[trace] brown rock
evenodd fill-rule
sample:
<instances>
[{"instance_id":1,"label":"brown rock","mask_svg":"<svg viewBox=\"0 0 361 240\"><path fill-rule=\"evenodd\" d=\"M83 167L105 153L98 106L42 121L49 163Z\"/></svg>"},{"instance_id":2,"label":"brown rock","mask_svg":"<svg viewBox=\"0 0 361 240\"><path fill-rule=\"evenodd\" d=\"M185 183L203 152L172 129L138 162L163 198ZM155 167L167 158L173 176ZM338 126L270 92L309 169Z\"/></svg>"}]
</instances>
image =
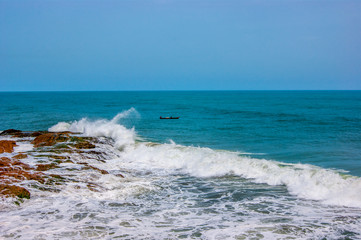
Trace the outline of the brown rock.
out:
<instances>
[{"instance_id":1,"label":"brown rock","mask_svg":"<svg viewBox=\"0 0 361 240\"><path fill-rule=\"evenodd\" d=\"M7 129L9 130L5 130L0 133L0 135L13 135L21 133L21 131L20 130L12 129Z\"/></svg>"},{"instance_id":2,"label":"brown rock","mask_svg":"<svg viewBox=\"0 0 361 240\"><path fill-rule=\"evenodd\" d=\"M97 155L102 155L103 153L102 152L94 151L87 151L87 153Z\"/></svg>"},{"instance_id":3,"label":"brown rock","mask_svg":"<svg viewBox=\"0 0 361 240\"><path fill-rule=\"evenodd\" d=\"M7 168L14 169L23 169L28 170L32 168L28 165L19 161L10 159L5 157L1 157L0 160L0 172L3 171L8 171Z\"/></svg>"},{"instance_id":4,"label":"brown rock","mask_svg":"<svg viewBox=\"0 0 361 240\"><path fill-rule=\"evenodd\" d=\"M0 177L6 177L21 181L26 180L33 180L43 183L41 182L45 182L44 181L41 175L40 175L36 173L29 173L31 172L15 169L17 170L10 170L5 172L1 172L4 174Z\"/></svg>"},{"instance_id":5,"label":"brown rock","mask_svg":"<svg viewBox=\"0 0 361 240\"><path fill-rule=\"evenodd\" d=\"M32 144L34 144L34 147L49 146L51 146L58 142L62 142L66 141L69 137L69 134L67 133L46 133L38 136L32 141Z\"/></svg>"},{"instance_id":6,"label":"brown rock","mask_svg":"<svg viewBox=\"0 0 361 240\"><path fill-rule=\"evenodd\" d=\"M27 158L27 155L25 154L21 154L21 153L17 155L12 158L18 159L22 159Z\"/></svg>"},{"instance_id":7,"label":"brown rock","mask_svg":"<svg viewBox=\"0 0 361 240\"><path fill-rule=\"evenodd\" d=\"M1 157L0 160L0 167L6 167L10 166L11 162L11 159L5 157Z\"/></svg>"},{"instance_id":8,"label":"brown rock","mask_svg":"<svg viewBox=\"0 0 361 240\"><path fill-rule=\"evenodd\" d=\"M121 174L116 174L116 176L123 178L125 177Z\"/></svg>"},{"instance_id":9,"label":"brown rock","mask_svg":"<svg viewBox=\"0 0 361 240\"><path fill-rule=\"evenodd\" d=\"M97 171L101 173L102 174L109 174L109 172L105 170L101 169L98 168L88 164L89 163L81 162L79 164L87 166L83 168L84 170L88 169L92 169Z\"/></svg>"},{"instance_id":10,"label":"brown rock","mask_svg":"<svg viewBox=\"0 0 361 240\"><path fill-rule=\"evenodd\" d=\"M57 174L50 174L49 176L53 178L62 180L65 178Z\"/></svg>"},{"instance_id":11,"label":"brown rock","mask_svg":"<svg viewBox=\"0 0 361 240\"><path fill-rule=\"evenodd\" d=\"M89 190L96 192L100 192L99 189L100 188L102 187L98 185L93 183L87 183L87 186Z\"/></svg>"},{"instance_id":12,"label":"brown rock","mask_svg":"<svg viewBox=\"0 0 361 240\"><path fill-rule=\"evenodd\" d=\"M0 143L0 154L5 152L10 153L14 152L13 151L13 149L16 145L16 142L11 140L1 140Z\"/></svg>"},{"instance_id":13,"label":"brown rock","mask_svg":"<svg viewBox=\"0 0 361 240\"><path fill-rule=\"evenodd\" d=\"M68 159L70 158L66 156L56 155L52 155L48 157L55 159L60 160L62 160Z\"/></svg>"},{"instance_id":14,"label":"brown rock","mask_svg":"<svg viewBox=\"0 0 361 240\"><path fill-rule=\"evenodd\" d=\"M45 133L43 132L32 132L31 135L32 137L36 137L41 135Z\"/></svg>"},{"instance_id":15,"label":"brown rock","mask_svg":"<svg viewBox=\"0 0 361 240\"><path fill-rule=\"evenodd\" d=\"M56 168L57 167L56 164L52 163L50 164L41 164L37 165L36 171L46 171L50 169Z\"/></svg>"},{"instance_id":16,"label":"brown rock","mask_svg":"<svg viewBox=\"0 0 361 240\"><path fill-rule=\"evenodd\" d=\"M25 180L34 180L40 182L44 182L44 180L41 173L35 173L29 172L32 168L28 165L19 161L10 159L3 156L0 160L0 182L6 181L11 183L12 182L17 182Z\"/></svg>"},{"instance_id":17,"label":"brown rock","mask_svg":"<svg viewBox=\"0 0 361 240\"><path fill-rule=\"evenodd\" d=\"M75 144L74 147L78 149L90 149L95 148L95 145L86 141L82 142L80 142Z\"/></svg>"},{"instance_id":18,"label":"brown rock","mask_svg":"<svg viewBox=\"0 0 361 240\"><path fill-rule=\"evenodd\" d=\"M105 170L101 169L98 168L90 165L87 165L88 168L95 170L101 173L102 174L109 174L109 172Z\"/></svg>"},{"instance_id":19,"label":"brown rock","mask_svg":"<svg viewBox=\"0 0 361 240\"><path fill-rule=\"evenodd\" d=\"M9 185L1 184L0 187L0 193L1 195L5 195L7 197L12 196L10 197L14 197L25 198L30 199L30 192L26 189L25 188L13 185Z\"/></svg>"},{"instance_id":20,"label":"brown rock","mask_svg":"<svg viewBox=\"0 0 361 240\"><path fill-rule=\"evenodd\" d=\"M23 132L19 130L13 129L9 129L7 130L6 130L0 133L0 135L10 135L14 137L20 137L18 138L25 137L31 137L33 133L34 132Z\"/></svg>"}]
</instances>

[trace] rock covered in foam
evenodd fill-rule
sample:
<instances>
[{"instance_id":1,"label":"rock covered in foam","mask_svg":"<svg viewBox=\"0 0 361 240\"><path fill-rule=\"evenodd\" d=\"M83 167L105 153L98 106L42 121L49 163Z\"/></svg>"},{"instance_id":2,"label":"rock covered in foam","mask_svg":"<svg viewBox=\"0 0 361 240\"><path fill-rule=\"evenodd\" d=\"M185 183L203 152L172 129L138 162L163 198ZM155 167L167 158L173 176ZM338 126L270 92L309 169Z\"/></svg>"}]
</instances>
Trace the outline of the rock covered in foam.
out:
<instances>
[{"instance_id":1,"label":"rock covered in foam","mask_svg":"<svg viewBox=\"0 0 361 240\"><path fill-rule=\"evenodd\" d=\"M33 168L27 164L24 163L20 161L11 159L6 157L1 157L0 160L0 180L3 182L15 182L18 180L34 180L42 182L43 180L40 174L36 173L32 173L30 170L34 169Z\"/></svg>"},{"instance_id":2,"label":"rock covered in foam","mask_svg":"<svg viewBox=\"0 0 361 240\"><path fill-rule=\"evenodd\" d=\"M79 133L65 132L48 132L44 131L28 132L23 132L19 130L10 129L2 132L0 135L6 138L13 137L17 141L9 140L1 140L2 153L6 152L6 155L0 155L0 198L17 198L14 203L19 204L23 202L22 198L29 199L31 191L35 189L43 191L59 192L62 185L72 182L82 186L74 176L74 171L78 171L78 173L87 172L91 173L92 178L97 175L111 175L125 177L120 174L112 174L105 170L93 165L97 161L103 164L107 158L107 153L90 150L96 148L96 144L103 144L102 140L92 137L79 136ZM91 191L98 191L102 188L95 188L94 183L85 181L87 189ZM20 148L24 145L34 145L35 148ZM107 140L105 144L109 144L109 140ZM16 146L21 146L18 148L13 148Z\"/></svg>"},{"instance_id":3,"label":"rock covered in foam","mask_svg":"<svg viewBox=\"0 0 361 240\"><path fill-rule=\"evenodd\" d=\"M45 181L41 173L34 173L31 171L33 168L26 164L18 160L11 159L6 157L1 157L0 160L0 196L7 197L13 197L30 199L30 192L26 188L15 185L22 182L26 180L31 180L36 181L42 183Z\"/></svg>"}]
</instances>

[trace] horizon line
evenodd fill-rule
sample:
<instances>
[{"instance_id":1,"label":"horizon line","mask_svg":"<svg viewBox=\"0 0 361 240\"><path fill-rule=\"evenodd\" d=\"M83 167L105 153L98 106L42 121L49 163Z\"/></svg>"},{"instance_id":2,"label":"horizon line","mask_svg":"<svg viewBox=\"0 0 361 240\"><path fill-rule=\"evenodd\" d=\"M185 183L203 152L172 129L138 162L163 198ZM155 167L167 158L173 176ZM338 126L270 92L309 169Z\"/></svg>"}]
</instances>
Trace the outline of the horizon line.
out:
<instances>
[{"instance_id":1,"label":"horizon line","mask_svg":"<svg viewBox=\"0 0 361 240\"><path fill-rule=\"evenodd\" d=\"M246 89L241 90L243 89L232 90L228 89L210 90L202 89L204 90L6 90L4 91L0 90L0 93L15 93L46 92L218 92L216 91L222 92L220 91L226 92L247 91L280 91L334 91L361 91L361 89L252 89L254 90Z\"/></svg>"}]
</instances>

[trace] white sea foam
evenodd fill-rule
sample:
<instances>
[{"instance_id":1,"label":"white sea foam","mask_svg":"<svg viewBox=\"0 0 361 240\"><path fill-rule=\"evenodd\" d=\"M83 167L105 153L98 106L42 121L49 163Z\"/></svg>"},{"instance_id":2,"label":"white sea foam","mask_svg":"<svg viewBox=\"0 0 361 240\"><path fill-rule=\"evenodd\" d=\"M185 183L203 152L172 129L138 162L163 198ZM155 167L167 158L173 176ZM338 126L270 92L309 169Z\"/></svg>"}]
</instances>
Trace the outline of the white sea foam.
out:
<instances>
[{"instance_id":1,"label":"white sea foam","mask_svg":"<svg viewBox=\"0 0 361 240\"><path fill-rule=\"evenodd\" d=\"M16 153L21 152L32 151L33 149L33 144L18 142L17 141L17 145L14 149L14 152L18 152Z\"/></svg>"},{"instance_id":2,"label":"white sea foam","mask_svg":"<svg viewBox=\"0 0 361 240\"><path fill-rule=\"evenodd\" d=\"M355 207L361 207L361 179L357 177L342 175L334 170L324 169L316 166L305 164L288 164L270 160L253 158L244 156L236 152L218 151L207 148L182 146L174 143L154 145L145 143L135 143L136 134L134 129L128 129L117 123L121 119L137 111L133 109L131 109L117 115L111 120L102 120L92 121L85 119L68 123L59 123L48 130L51 131L68 131L81 132L88 136L104 136L114 139L116 147L121 147L125 149L120 155L120 159L116 159L107 163L104 167L110 169L128 168L139 170L151 171L161 175L178 172L198 177L219 177L229 175L234 175L243 177L251 180L257 183L265 183L271 185L285 185L291 194L295 195L302 198L321 201L327 204L348 206Z\"/></svg>"},{"instance_id":3,"label":"white sea foam","mask_svg":"<svg viewBox=\"0 0 361 240\"><path fill-rule=\"evenodd\" d=\"M134 144L136 137L134 128L129 129L117 123L120 120L129 116L133 114L137 116L140 116L138 112L133 108L117 114L112 120L107 120L103 119L94 121L84 118L78 121L70 122L72 123L61 122L48 129L52 132L65 131L80 132L87 136L100 137L108 137L114 139L116 148L123 148L130 144Z\"/></svg>"},{"instance_id":4,"label":"white sea foam","mask_svg":"<svg viewBox=\"0 0 361 240\"><path fill-rule=\"evenodd\" d=\"M235 175L250 179L257 183L266 183L270 185L286 185L290 193L306 199L319 200L325 203L330 204L349 206L356 207L361 207L361 179L357 177L342 175L335 171L321 168L316 166L304 164L287 164L275 161L238 156L240 155L234 152L217 151L207 148L186 147L174 144L164 144L150 147L145 144L142 144L133 149L124 153L122 161L126 161L129 167L150 169L160 173L177 171L199 177L218 177L228 175Z\"/></svg>"}]
</instances>

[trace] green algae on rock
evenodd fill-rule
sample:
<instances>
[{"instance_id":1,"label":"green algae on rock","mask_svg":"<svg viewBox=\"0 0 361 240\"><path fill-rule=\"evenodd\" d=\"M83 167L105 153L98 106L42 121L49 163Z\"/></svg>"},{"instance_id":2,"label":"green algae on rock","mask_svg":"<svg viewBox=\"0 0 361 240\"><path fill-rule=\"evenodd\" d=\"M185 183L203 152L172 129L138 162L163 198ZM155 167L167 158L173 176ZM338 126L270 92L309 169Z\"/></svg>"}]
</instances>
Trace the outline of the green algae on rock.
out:
<instances>
[{"instance_id":1,"label":"green algae on rock","mask_svg":"<svg viewBox=\"0 0 361 240\"><path fill-rule=\"evenodd\" d=\"M28 190L22 187L13 185L7 185L1 184L0 187L0 194L8 196L30 199L31 194L30 193Z\"/></svg>"}]
</instances>

